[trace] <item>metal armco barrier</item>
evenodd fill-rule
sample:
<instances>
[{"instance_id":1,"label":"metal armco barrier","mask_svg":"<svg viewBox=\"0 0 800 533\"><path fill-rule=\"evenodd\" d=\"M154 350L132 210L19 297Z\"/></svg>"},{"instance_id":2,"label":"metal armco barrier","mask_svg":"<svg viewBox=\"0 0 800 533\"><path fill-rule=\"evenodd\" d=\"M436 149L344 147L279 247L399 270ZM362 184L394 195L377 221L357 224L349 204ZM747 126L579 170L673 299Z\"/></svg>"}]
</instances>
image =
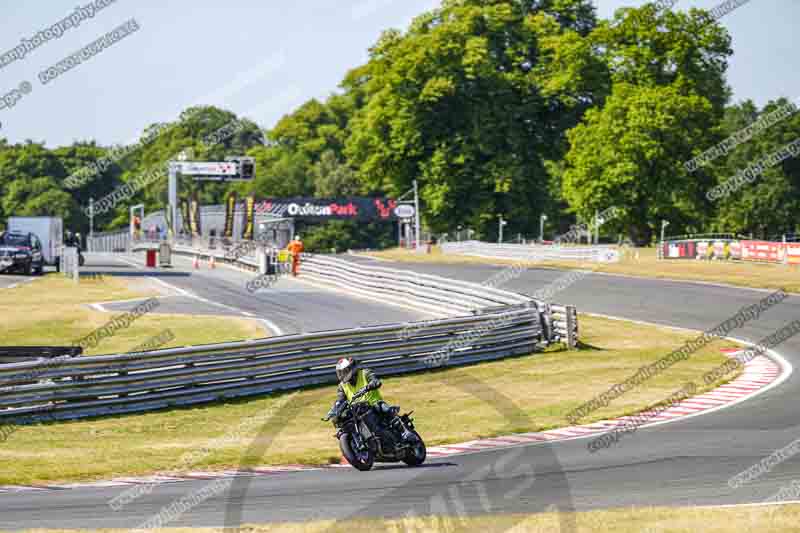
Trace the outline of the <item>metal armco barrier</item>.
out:
<instances>
[{"instance_id":1,"label":"metal armco barrier","mask_svg":"<svg viewBox=\"0 0 800 533\"><path fill-rule=\"evenodd\" d=\"M485 308L501 310L508 306L522 305L539 307L541 313L545 313L543 302L536 302L523 295L485 285L448 279L437 276L355 263L334 257L305 254L300 267L300 275L302 279L339 287L358 295L380 299L389 304L410 306L438 317L457 316L478 312ZM195 239L194 246L188 246L185 241L174 246L173 253L199 256L205 260L214 254L217 261L233 263L256 272L260 266L254 255L245 255L233 261L227 259L225 250L208 250L200 239ZM575 342L570 342L569 330L566 320L568 306L552 305L552 311L547 311L554 326L551 342L562 341L574 348ZM148 243L141 243L141 249L146 249Z\"/></svg>"},{"instance_id":2,"label":"metal armco barrier","mask_svg":"<svg viewBox=\"0 0 800 533\"><path fill-rule=\"evenodd\" d=\"M448 279L437 276L386 268L367 266L332 257L315 256L301 263L301 277L308 279L349 289L355 292L382 299L388 303L411 304L427 312L447 316L457 316L475 312L483 308L523 304L530 302L529 298L512 292L472 283Z\"/></svg>"},{"instance_id":3,"label":"metal armco barrier","mask_svg":"<svg viewBox=\"0 0 800 533\"><path fill-rule=\"evenodd\" d=\"M577 314L574 307L537 302L524 295L484 285L444 278L437 276L355 263L334 257L305 254L300 269L300 275L303 279L341 288L355 294L381 300L388 304L409 306L438 317L462 316L469 313L478 313L485 309L490 309L500 312L509 306L537 307L543 326L549 321L552 325L552 332L545 338L550 342L563 342L573 349L577 344ZM260 264L254 255L245 255L234 260L227 259L225 249L209 250L202 239L176 241L173 253L196 256L206 259L213 255L218 262L227 262L257 272ZM148 243L140 243L141 249L146 249ZM567 323L571 315L574 325Z\"/></svg>"},{"instance_id":4,"label":"metal armco barrier","mask_svg":"<svg viewBox=\"0 0 800 533\"><path fill-rule=\"evenodd\" d=\"M334 364L343 356L356 356L384 376L441 367L448 367L526 354L556 341L576 346L578 329L575 307L547 304L510 291L423 274L357 264L333 257L310 256L302 261L301 277L395 304L402 303L443 317L425 321L276 337L256 340L177 348L140 353L70 358L63 357L42 361L0 365L0 423L40 419L69 419L139 412L289 390L336 382ZM211 257L257 271L259 262L252 256L226 259L226 249L208 249L207 243L196 241L190 244L174 241L171 253ZM149 249L153 243L137 243L134 248Z\"/></svg>"},{"instance_id":5,"label":"metal armco barrier","mask_svg":"<svg viewBox=\"0 0 800 533\"><path fill-rule=\"evenodd\" d=\"M0 421L42 416L64 419L145 411L286 390L336 382L333 366L342 356L356 356L384 376L431 368L425 360L443 349L449 355L435 366L452 366L531 353L542 340L542 329L537 311L528 309L460 318L285 336L259 340L179 348L136 354L53 359L46 363L20 363L0 366ZM477 338L472 334L468 347L457 345L458 339L477 331L486 331ZM32 375L43 381L29 385Z\"/></svg>"},{"instance_id":6,"label":"metal armco barrier","mask_svg":"<svg viewBox=\"0 0 800 533\"><path fill-rule=\"evenodd\" d=\"M469 313L477 314L490 312L500 313L515 309L536 309L540 316L541 325L547 333L544 338L549 342L563 342L570 347L577 346L577 313L574 306L565 306L532 300L526 296L494 287L444 278L437 276L380 267L367 266L332 257L314 256L301 265L301 277L347 289L355 293L381 299L390 304L410 305L433 314L457 316Z\"/></svg>"},{"instance_id":7,"label":"metal armco barrier","mask_svg":"<svg viewBox=\"0 0 800 533\"><path fill-rule=\"evenodd\" d=\"M476 241L463 241L461 242L449 242L441 245L442 252L446 254L456 254L495 258L529 261L568 260L573 260L593 262L618 262L620 258L619 250L612 246L569 246L528 244L499 244Z\"/></svg>"},{"instance_id":8,"label":"metal armco barrier","mask_svg":"<svg viewBox=\"0 0 800 533\"><path fill-rule=\"evenodd\" d=\"M82 348L79 346L59 347L51 346L26 346L14 347L4 346L0 348L0 364L30 361L34 361L38 359L50 359L58 357L74 357L82 354Z\"/></svg>"},{"instance_id":9,"label":"metal armco barrier","mask_svg":"<svg viewBox=\"0 0 800 533\"><path fill-rule=\"evenodd\" d=\"M500 312L509 306L525 306L537 308L542 316L541 322L551 321L553 326L552 334L546 338L550 342L564 342L570 347L575 347L577 342L577 315L574 307L557 305L548 306L543 302L536 302L524 295L484 285L444 278L437 276L355 263L334 257L314 255L306 255L301 263L300 274L301 279L338 287L355 294L381 300L388 304L410 306L437 317L461 316L490 309ZM254 256L243 256L234 261L226 259L224 250L209 250L201 246L202 241L195 239L194 246L176 244L172 253L201 256L204 260L214 255L218 262L231 262L255 272L260 267ZM571 308L576 327L568 326L567 319L570 315ZM147 243L141 243L142 249L146 249Z\"/></svg>"}]
</instances>

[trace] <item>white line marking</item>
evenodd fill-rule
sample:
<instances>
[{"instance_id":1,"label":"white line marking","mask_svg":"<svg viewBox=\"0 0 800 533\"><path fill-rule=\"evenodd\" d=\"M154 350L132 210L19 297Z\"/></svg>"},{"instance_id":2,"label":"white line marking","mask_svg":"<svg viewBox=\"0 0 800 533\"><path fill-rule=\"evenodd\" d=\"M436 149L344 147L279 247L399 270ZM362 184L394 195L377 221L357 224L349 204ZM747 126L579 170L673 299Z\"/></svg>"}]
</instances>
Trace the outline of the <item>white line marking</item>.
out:
<instances>
[{"instance_id":1,"label":"white line marking","mask_svg":"<svg viewBox=\"0 0 800 533\"><path fill-rule=\"evenodd\" d=\"M240 309L203 298L189 291L168 283L157 277L153 277L152 279L170 289L175 291L184 296L209 304L213 305L251 317L256 317L256 315ZM266 325L268 329L272 331L277 336L285 335L284 331L271 320L264 318L259 318L259 320ZM133 264L138 268L142 268L132 262L128 264Z\"/></svg>"},{"instance_id":2,"label":"white line marking","mask_svg":"<svg viewBox=\"0 0 800 533\"><path fill-rule=\"evenodd\" d=\"M258 319L262 322L278 336L280 336L285 335L285 334L282 329L275 324L275 323L268 319L264 318L260 318Z\"/></svg>"},{"instance_id":3,"label":"white line marking","mask_svg":"<svg viewBox=\"0 0 800 533\"><path fill-rule=\"evenodd\" d=\"M739 398L701 412L681 417L680 420L684 420L698 416L710 414L720 410L725 409L764 393L781 384L793 373L793 367L790 362L773 349L767 349L766 353L780 366L782 371L780 376L774 381L768 385L751 393L740 396ZM649 325L664 327L697 333L702 333L702 331L685 328L669 326L664 326L660 324L634 320L630 320L619 317L594 313L580 313L592 316L596 316L613 320L626 321ZM734 337L721 337L725 339L740 343L750 347L755 346L755 343ZM650 427L671 422L672 421L663 421L643 425L639 427ZM710 395L714 393L716 389L706 393L700 396Z\"/></svg>"},{"instance_id":4,"label":"white line marking","mask_svg":"<svg viewBox=\"0 0 800 533\"><path fill-rule=\"evenodd\" d=\"M125 258L121 256L115 258L119 260L133 266L138 269L144 269L144 265Z\"/></svg>"},{"instance_id":5,"label":"white line marking","mask_svg":"<svg viewBox=\"0 0 800 533\"><path fill-rule=\"evenodd\" d=\"M718 505L698 506L698 508L722 508L745 507L774 506L781 505L800 504L800 500L791 500L787 501L767 502L744 503L740 504L724 504Z\"/></svg>"}]
</instances>

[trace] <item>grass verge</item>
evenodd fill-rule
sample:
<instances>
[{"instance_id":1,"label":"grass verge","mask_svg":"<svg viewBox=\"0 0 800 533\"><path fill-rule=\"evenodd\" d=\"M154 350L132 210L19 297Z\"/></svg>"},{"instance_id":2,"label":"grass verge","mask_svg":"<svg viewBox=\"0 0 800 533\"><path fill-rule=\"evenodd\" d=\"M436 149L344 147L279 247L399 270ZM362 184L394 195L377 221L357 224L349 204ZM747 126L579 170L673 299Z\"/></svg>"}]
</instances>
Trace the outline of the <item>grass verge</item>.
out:
<instances>
[{"instance_id":1,"label":"grass verge","mask_svg":"<svg viewBox=\"0 0 800 533\"><path fill-rule=\"evenodd\" d=\"M673 279L722 283L751 288L777 289L782 288L788 292L800 293L800 269L796 266L747 263L732 261L657 260L655 248L624 248L620 263L597 264L574 261L553 261L531 262L526 265L532 268L585 269L612 274L619 274L650 278ZM367 255L396 261L409 262L459 264L515 264L514 260L498 259L450 254L443 254L437 245L430 254L418 253L399 248L376 252L368 252Z\"/></svg>"},{"instance_id":2,"label":"grass verge","mask_svg":"<svg viewBox=\"0 0 800 533\"><path fill-rule=\"evenodd\" d=\"M285 394L153 413L21 427L0 445L0 484L24 484L63 480L105 479L121 475L227 468L250 465L291 463L324 464L341 458L331 424L320 421L334 399L335 387L327 386ZM581 348L570 351L552 351L454 369L440 370L386 379L382 391L387 401L415 411L417 426L429 445L460 442L476 438L564 426L567 412L635 372L641 365L651 363L678 347L692 334L678 330L583 316ZM735 344L718 340L594 413L583 422L633 413L660 401L691 380L702 389L702 375L725 360L719 349ZM255 443L263 449L256 454L244 452Z\"/></svg>"},{"instance_id":3,"label":"grass verge","mask_svg":"<svg viewBox=\"0 0 800 533\"><path fill-rule=\"evenodd\" d=\"M0 291L0 338L3 345L44 345L67 346L106 324L110 320L121 313L104 313L89 307L90 303L157 296L154 290L131 290L126 280L110 276L84 279L77 285L60 275L52 274L12 289ZM89 355L119 353L126 352L170 329L175 337L162 348L257 338L269 336L256 321L245 318L159 314L157 306L152 312L144 314L125 329L117 330L113 336L102 338L97 345L84 352Z\"/></svg>"},{"instance_id":4,"label":"grass verge","mask_svg":"<svg viewBox=\"0 0 800 533\"><path fill-rule=\"evenodd\" d=\"M692 533L700 531L707 533L727 533L745 531L756 531L760 533L799 532L800 505L788 504L779 506L724 508L696 507L652 507L600 510L575 513L576 533L604 533L610 531L621 533ZM372 519L320 520L290 523L254 524L240 526L239 531L245 533L352 533L385 531L390 533L480 531L484 533L548 533L559 531L561 517L556 511L536 514L498 514L463 517L453 516L429 516L394 519ZM161 533L219 533L222 529L204 528L164 528L152 530ZM52 530L30 529L28 533L55 533L68 530ZM114 533L124 530L103 529L90 531Z\"/></svg>"}]
</instances>

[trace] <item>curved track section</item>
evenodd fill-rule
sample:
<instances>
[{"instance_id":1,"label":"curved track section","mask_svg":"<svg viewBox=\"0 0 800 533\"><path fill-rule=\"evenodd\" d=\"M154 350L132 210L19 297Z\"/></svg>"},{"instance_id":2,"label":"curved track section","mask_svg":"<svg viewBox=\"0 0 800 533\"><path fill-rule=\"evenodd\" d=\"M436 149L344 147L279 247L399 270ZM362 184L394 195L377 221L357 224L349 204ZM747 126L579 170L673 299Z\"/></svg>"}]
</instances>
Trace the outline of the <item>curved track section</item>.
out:
<instances>
[{"instance_id":1,"label":"curved track section","mask_svg":"<svg viewBox=\"0 0 800 533\"><path fill-rule=\"evenodd\" d=\"M800 414L794 405L800 391L800 377L795 372L782 384L744 402L710 414L678 420L666 426L642 428L615 447L590 455L583 439L515 446L431 460L423 469L384 467L365 474L347 468L252 478L247 493L211 497L168 525L223 526L229 506L241 506L241 523L357 516L402 516L432 513L538 512L552 505L579 510L632 505L713 505L761 502L795 479L800 479L800 460L791 457L770 472L736 490L727 485L729 479L796 439ZM762 292L697 284L591 274L562 292L558 298L578 305L581 310L691 329L710 328L763 297ZM4 527L134 527L176 500L207 485L204 481L157 485L149 494L115 514L107 502L123 489L114 487L62 492L38 491L2 495ZM794 295L733 334L753 343L800 317L800 299ZM501 268L489 266L395 265L406 268L480 283ZM558 271L530 269L504 287L529 294L564 274ZM777 350L793 365L800 363L800 337L787 340ZM224 290L207 296L227 304ZM565 492L563 478L569 483Z\"/></svg>"},{"instance_id":2,"label":"curved track section","mask_svg":"<svg viewBox=\"0 0 800 533\"><path fill-rule=\"evenodd\" d=\"M160 302L159 313L171 312L180 313L240 316L265 320L274 334L289 334L418 320L428 316L416 311L393 307L300 283L289 278L281 280L272 287L252 293L246 289L246 283L256 277L253 273L219 265L213 270L204 262L195 269L191 260L173 255L173 269L147 269L142 262L142 254L127 256L107 254L88 257L86 265L81 271L83 275L99 274L117 276L143 276L156 280L167 295ZM114 304L103 306L109 310L124 310L138 302L127 304Z\"/></svg>"}]
</instances>

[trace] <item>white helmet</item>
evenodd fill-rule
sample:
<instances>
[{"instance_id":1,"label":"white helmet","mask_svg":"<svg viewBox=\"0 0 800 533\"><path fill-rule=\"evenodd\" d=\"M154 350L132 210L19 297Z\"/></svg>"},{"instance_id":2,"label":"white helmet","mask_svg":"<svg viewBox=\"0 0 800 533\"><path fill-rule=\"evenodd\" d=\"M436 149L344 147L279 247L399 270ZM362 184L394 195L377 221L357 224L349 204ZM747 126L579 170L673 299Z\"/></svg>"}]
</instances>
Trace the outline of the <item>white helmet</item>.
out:
<instances>
[{"instance_id":1,"label":"white helmet","mask_svg":"<svg viewBox=\"0 0 800 533\"><path fill-rule=\"evenodd\" d=\"M356 371L357 363L353 358L343 358L338 361L336 367L336 373L337 377L341 383L351 381Z\"/></svg>"},{"instance_id":2,"label":"white helmet","mask_svg":"<svg viewBox=\"0 0 800 533\"><path fill-rule=\"evenodd\" d=\"M294 240L299 241L301 240L299 235L295 235L294 238Z\"/></svg>"}]
</instances>

